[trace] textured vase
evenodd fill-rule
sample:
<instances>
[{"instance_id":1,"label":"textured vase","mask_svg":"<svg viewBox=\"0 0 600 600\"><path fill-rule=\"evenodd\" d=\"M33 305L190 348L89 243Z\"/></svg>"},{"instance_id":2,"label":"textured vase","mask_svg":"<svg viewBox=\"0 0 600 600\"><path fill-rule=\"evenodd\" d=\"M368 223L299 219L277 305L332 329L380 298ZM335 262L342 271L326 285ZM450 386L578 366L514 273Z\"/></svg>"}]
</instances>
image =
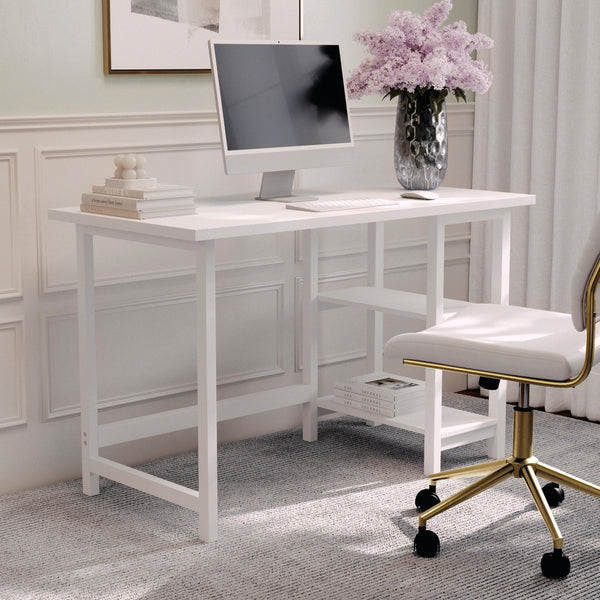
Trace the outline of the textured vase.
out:
<instances>
[{"instance_id":1,"label":"textured vase","mask_svg":"<svg viewBox=\"0 0 600 600\"><path fill-rule=\"evenodd\" d=\"M426 95L414 98L402 93L398 98L395 132L394 163L398 181L405 189L433 190L441 184L445 176L447 165L447 118L445 101L441 105L441 109L437 114L432 108Z\"/></svg>"}]
</instances>

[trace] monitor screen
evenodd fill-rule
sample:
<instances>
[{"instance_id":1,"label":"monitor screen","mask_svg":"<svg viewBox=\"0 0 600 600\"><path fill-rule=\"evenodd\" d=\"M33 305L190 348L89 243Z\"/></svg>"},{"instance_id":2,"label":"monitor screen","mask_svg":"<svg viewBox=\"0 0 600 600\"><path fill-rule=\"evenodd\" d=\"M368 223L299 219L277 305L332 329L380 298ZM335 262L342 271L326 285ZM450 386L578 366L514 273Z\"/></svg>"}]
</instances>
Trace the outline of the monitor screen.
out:
<instances>
[{"instance_id":1,"label":"monitor screen","mask_svg":"<svg viewBox=\"0 0 600 600\"><path fill-rule=\"evenodd\" d=\"M350 142L349 126L339 48L333 45L264 44L220 44L215 47L216 60L219 67L219 85L228 150L283 147Z\"/></svg>"},{"instance_id":2,"label":"monitor screen","mask_svg":"<svg viewBox=\"0 0 600 600\"><path fill-rule=\"evenodd\" d=\"M337 165L347 163L353 146L339 45L302 42L211 42L211 55L225 166L227 173L252 172L273 172L292 171L302 168Z\"/></svg>"}]
</instances>

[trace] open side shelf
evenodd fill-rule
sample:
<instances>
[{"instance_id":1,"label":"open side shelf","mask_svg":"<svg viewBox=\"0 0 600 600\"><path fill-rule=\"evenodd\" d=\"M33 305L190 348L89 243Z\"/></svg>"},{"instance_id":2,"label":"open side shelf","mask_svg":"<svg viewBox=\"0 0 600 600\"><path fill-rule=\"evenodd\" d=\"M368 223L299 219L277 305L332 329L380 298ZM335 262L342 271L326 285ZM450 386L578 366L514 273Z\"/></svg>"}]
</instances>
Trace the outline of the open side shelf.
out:
<instances>
[{"instance_id":1,"label":"open side shelf","mask_svg":"<svg viewBox=\"0 0 600 600\"><path fill-rule=\"evenodd\" d=\"M442 423L441 432L442 450L446 450L460 445L490 438L495 435L496 419L488 416L473 413L444 406L442 410ZM384 424L422 434L425 434L425 412L424 391L419 391L402 402L402 414L392 418L382 416L343 405L335 401L333 396L326 396L318 399L318 407L364 419L379 424Z\"/></svg>"},{"instance_id":2,"label":"open side shelf","mask_svg":"<svg viewBox=\"0 0 600 600\"><path fill-rule=\"evenodd\" d=\"M353 306L368 310L374 310L404 317L425 319L427 314L427 299L425 294L368 286L356 286L328 292L319 293L319 310L327 310L344 306ZM319 398L318 403L319 407L339 413L353 416L379 424L385 424L425 435L426 423L425 405L425 388L423 387L403 399L401 414L392 418L336 402L334 395ZM486 439L494 438L497 432L497 419L490 417L448 407L442 407L441 442L441 450L447 450L454 447ZM447 318L470 303L460 300L444 299L443 318Z\"/></svg>"},{"instance_id":3,"label":"open side shelf","mask_svg":"<svg viewBox=\"0 0 600 600\"><path fill-rule=\"evenodd\" d=\"M414 318L426 318L426 295L417 293L369 286L356 286L328 292L319 293L319 310L326 310L343 306L354 306L369 310L376 310L395 315ZM457 310L469 304L468 302L451 299L444 299L444 319L453 315Z\"/></svg>"}]
</instances>

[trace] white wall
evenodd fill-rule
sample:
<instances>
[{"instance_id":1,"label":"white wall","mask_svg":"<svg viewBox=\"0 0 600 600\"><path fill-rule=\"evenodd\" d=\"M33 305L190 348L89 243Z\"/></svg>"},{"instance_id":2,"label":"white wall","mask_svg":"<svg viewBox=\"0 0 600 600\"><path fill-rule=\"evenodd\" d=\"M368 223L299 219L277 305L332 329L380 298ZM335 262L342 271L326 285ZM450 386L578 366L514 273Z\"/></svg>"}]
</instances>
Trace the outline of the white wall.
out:
<instances>
[{"instance_id":1,"label":"white wall","mask_svg":"<svg viewBox=\"0 0 600 600\"><path fill-rule=\"evenodd\" d=\"M79 475L74 231L67 225L47 220L47 208L78 204L80 193L109 174L113 155L129 151L147 154L153 172L161 181L194 185L199 195L257 189L258 176L226 177L223 173L209 75L103 75L100 1L9 0L0 4L0 42L3 59L0 65L3 86L0 107L0 494ZM97 244L100 399L106 406L104 420L190 403L193 396L194 346L187 323L193 312L193 287L190 257L174 251L104 240ZM224 397L296 380L300 377L297 340L301 250L294 234L223 242L217 246L219 394ZM351 106L358 153L354 164L345 169L311 170L300 174L301 183L395 184L391 161L394 105L372 97ZM341 40L348 67L361 57L350 36L356 29L381 27L389 10L402 7L421 10L425 2L306 0L305 5L305 38ZM326 389L334 377L364 368L365 319L350 308L322 314L320 354L322 385ZM320 257L321 285L326 289L361 282L365 277L365 232L361 226L322 232ZM386 239L386 284L421 291L424 285L424 231L421 223L416 227L389 226ZM449 104L450 162L445 184L468 187L471 181L473 104ZM447 295L467 298L469 229L458 226L447 231ZM299 424L299 410L289 409L220 424L220 440L234 439ZM194 447L194 432L183 433L111 449L111 455L132 463ZM454 16L476 22L475 0L456 3ZM419 325L388 319L385 328L390 333Z\"/></svg>"}]
</instances>

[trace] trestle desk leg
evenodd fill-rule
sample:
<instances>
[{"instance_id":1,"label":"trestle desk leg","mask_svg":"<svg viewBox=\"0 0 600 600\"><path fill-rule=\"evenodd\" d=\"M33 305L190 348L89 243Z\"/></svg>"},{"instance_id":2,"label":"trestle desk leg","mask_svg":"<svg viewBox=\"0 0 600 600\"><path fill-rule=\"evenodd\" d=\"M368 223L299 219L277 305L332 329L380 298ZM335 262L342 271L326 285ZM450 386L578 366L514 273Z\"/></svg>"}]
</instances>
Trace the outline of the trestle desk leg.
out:
<instances>
[{"instance_id":1,"label":"trestle desk leg","mask_svg":"<svg viewBox=\"0 0 600 600\"><path fill-rule=\"evenodd\" d=\"M368 251L367 284L375 288L384 288L384 222L368 223ZM368 310L367 315L367 372L374 372L381 371L383 367L383 315L382 311Z\"/></svg>"},{"instance_id":2,"label":"trestle desk leg","mask_svg":"<svg viewBox=\"0 0 600 600\"><path fill-rule=\"evenodd\" d=\"M506 209L500 218L494 220L492 226L492 246L491 283L491 302L498 304L508 304L509 300L511 217L510 209ZM495 436L488 440L488 457L495 459L499 459L505 456L506 416L506 403L507 385L506 381L500 381L498 389L490 391L488 402L488 415L496 420Z\"/></svg>"},{"instance_id":3,"label":"trestle desk leg","mask_svg":"<svg viewBox=\"0 0 600 600\"><path fill-rule=\"evenodd\" d=\"M77 277L79 365L81 420L82 476L83 493L87 495L95 495L99 493L99 476L90 470L90 461L98 457L98 426L97 383L94 276L93 236L78 225L76 230L77 256Z\"/></svg>"},{"instance_id":4,"label":"trestle desk leg","mask_svg":"<svg viewBox=\"0 0 600 600\"><path fill-rule=\"evenodd\" d=\"M368 223L368 247L367 284L375 288L384 288L384 222ZM381 372L383 368L383 315L382 311L368 310L367 315L367 372ZM380 424L368 419L365 423L371 427Z\"/></svg>"},{"instance_id":5,"label":"trestle desk leg","mask_svg":"<svg viewBox=\"0 0 600 600\"><path fill-rule=\"evenodd\" d=\"M318 409L317 405L318 385L318 230L307 230L302 233L302 242L303 261L302 274L303 278L302 287L302 355L303 383L311 387L310 400L303 404L302 422L303 428L303 440L308 441L316 441L318 437Z\"/></svg>"},{"instance_id":6,"label":"trestle desk leg","mask_svg":"<svg viewBox=\"0 0 600 600\"><path fill-rule=\"evenodd\" d=\"M442 321L443 314L443 291L445 254L444 250L445 236L444 224L436 217L428 218L427 266L426 326L430 327ZM442 417L442 374L439 370L426 369L424 452L424 471L426 475L440 471L441 465L441 451L442 443L441 439Z\"/></svg>"},{"instance_id":7,"label":"trestle desk leg","mask_svg":"<svg viewBox=\"0 0 600 600\"><path fill-rule=\"evenodd\" d=\"M198 459L199 499L198 510L200 538L207 543L217 539L218 502L217 477L217 415L216 392L216 295L215 272L215 250L214 241L204 241L198 247L196 253L196 285L197 307L196 313L197 341L197 397L198 419Z\"/></svg>"}]
</instances>

